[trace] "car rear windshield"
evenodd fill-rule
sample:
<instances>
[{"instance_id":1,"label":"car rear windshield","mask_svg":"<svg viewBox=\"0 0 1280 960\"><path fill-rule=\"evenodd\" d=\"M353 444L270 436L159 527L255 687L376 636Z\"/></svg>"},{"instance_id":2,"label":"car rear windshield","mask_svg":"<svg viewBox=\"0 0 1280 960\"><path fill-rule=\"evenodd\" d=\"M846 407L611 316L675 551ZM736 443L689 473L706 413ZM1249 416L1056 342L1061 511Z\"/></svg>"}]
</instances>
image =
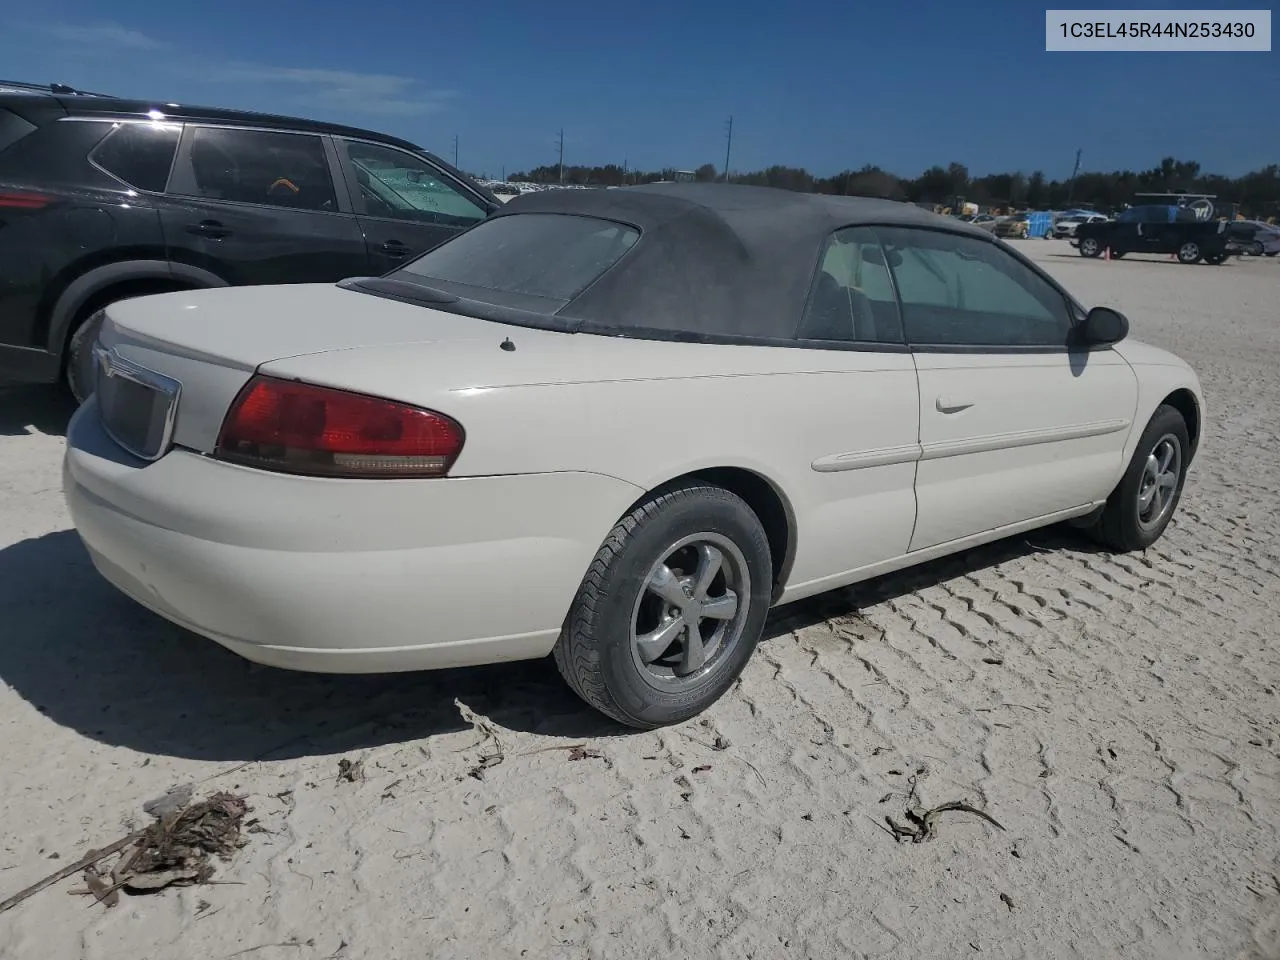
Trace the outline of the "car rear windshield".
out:
<instances>
[{"instance_id":1,"label":"car rear windshield","mask_svg":"<svg viewBox=\"0 0 1280 960\"><path fill-rule=\"evenodd\" d=\"M443 289L456 295L539 313L554 313L584 290L622 257L639 239L639 231L628 225L599 218L562 214L528 213L494 217L438 246L390 276L395 279Z\"/></svg>"}]
</instances>

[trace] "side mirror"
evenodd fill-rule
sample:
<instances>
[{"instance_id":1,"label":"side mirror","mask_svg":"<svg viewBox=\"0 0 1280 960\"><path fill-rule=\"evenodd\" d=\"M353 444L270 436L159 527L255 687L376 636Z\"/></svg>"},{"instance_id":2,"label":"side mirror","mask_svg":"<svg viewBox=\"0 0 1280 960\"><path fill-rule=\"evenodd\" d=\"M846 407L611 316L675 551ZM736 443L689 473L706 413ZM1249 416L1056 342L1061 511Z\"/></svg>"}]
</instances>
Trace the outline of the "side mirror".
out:
<instances>
[{"instance_id":1,"label":"side mirror","mask_svg":"<svg viewBox=\"0 0 1280 960\"><path fill-rule=\"evenodd\" d=\"M1120 342L1127 337L1129 330L1129 322L1125 315L1114 309L1102 306L1098 306L1090 309L1081 327L1081 339L1085 345L1106 345Z\"/></svg>"}]
</instances>

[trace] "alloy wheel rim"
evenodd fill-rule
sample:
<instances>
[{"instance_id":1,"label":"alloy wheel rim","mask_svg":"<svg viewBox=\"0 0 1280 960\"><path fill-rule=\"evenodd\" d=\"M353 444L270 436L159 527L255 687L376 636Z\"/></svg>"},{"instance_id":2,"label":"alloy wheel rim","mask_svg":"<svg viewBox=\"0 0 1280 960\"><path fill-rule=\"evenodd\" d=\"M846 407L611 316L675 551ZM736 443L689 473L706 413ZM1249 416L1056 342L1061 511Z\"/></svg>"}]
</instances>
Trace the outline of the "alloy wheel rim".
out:
<instances>
[{"instance_id":1,"label":"alloy wheel rim","mask_svg":"<svg viewBox=\"0 0 1280 960\"><path fill-rule=\"evenodd\" d=\"M1097 249L1097 242L1090 238L1086 238L1082 243L1082 250L1087 254L1093 254Z\"/></svg>"},{"instance_id":2,"label":"alloy wheel rim","mask_svg":"<svg viewBox=\"0 0 1280 960\"><path fill-rule=\"evenodd\" d=\"M741 639L750 605L751 581L746 559L739 548L725 536L704 531L684 538L665 548L644 579L634 605L630 625L630 646L633 659L647 682L667 691L694 685L730 656Z\"/></svg>"},{"instance_id":3,"label":"alloy wheel rim","mask_svg":"<svg viewBox=\"0 0 1280 960\"><path fill-rule=\"evenodd\" d=\"M1153 446L1145 461L1139 483L1137 498L1138 525L1145 530L1151 530L1165 521L1172 510L1180 478L1182 457L1181 444L1173 434L1165 434Z\"/></svg>"},{"instance_id":4,"label":"alloy wheel rim","mask_svg":"<svg viewBox=\"0 0 1280 960\"><path fill-rule=\"evenodd\" d=\"M1185 243L1180 250L1180 255L1185 259L1194 259L1199 257L1199 250L1198 245L1191 243Z\"/></svg>"}]
</instances>

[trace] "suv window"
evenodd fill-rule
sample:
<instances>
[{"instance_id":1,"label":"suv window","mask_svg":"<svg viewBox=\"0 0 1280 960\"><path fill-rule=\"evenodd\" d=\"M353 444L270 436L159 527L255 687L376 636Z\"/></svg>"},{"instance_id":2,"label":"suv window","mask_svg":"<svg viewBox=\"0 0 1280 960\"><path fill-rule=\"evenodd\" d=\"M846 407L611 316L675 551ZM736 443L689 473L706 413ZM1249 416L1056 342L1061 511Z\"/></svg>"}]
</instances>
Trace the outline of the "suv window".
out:
<instances>
[{"instance_id":1,"label":"suv window","mask_svg":"<svg viewBox=\"0 0 1280 960\"><path fill-rule=\"evenodd\" d=\"M371 216L409 220L454 226L469 226L487 217L487 210L464 195L428 162L402 150L358 141L345 141L349 157L355 170L363 212Z\"/></svg>"},{"instance_id":2,"label":"suv window","mask_svg":"<svg viewBox=\"0 0 1280 960\"><path fill-rule=\"evenodd\" d=\"M336 211L336 202L329 164L321 138L317 135L244 129L198 126L188 127L190 142L189 161L176 177L172 191L202 198L316 211Z\"/></svg>"},{"instance_id":3,"label":"suv window","mask_svg":"<svg viewBox=\"0 0 1280 960\"><path fill-rule=\"evenodd\" d=\"M608 220L576 215L531 213L496 217L481 223L432 249L394 274L393 278L453 289L461 295L481 300L494 300L491 294L498 294L497 302L539 312L553 313L575 297L607 270L636 242L640 235L634 228Z\"/></svg>"},{"instance_id":4,"label":"suv window","mask_svg":"<svg viewBox=\"0 0 1280 960\"><path fill-rule=\"evenodd\" d=\"M1050 284L994 242L940 232L906 228L876 228L895 278L907 340L916 344L1012 346L1020 345L1065 346L1071 325L1066 299Z\"/></svg>"},{"instance_id":5,"label":"suv window","mask_svg":"<svg viewBox=\"0 0 1280 960\"><path fill-rule=\"evenodd\" d=\"M8 148L31 132L37 129L36 126L9 110L0 107L0 154Z\"/></svg>"},{"instance_id":6,"label":"suv window","mask_svg":"<svg viewBox=\"0 0 1280 960\"><path fill-rule=\"evenodd\" d=\"M882 250L874 231L866 226L838 230L827 243L802 322L799 336L803 339L891 343L901 343L903 339L901 322L891 276Z\"/></svg>"},{"instance_id":7,"label":"suv window","mask_svg":"<svg viewBox=\"0 0 1280 960\"><path fill-rule=\"evenodd\" d=\"M108 173L136 189L154 192L164 192L181 132L181 125L156 123L116 123L108 134L89 155L90 160Z\"/></svg>"}]
</instances>

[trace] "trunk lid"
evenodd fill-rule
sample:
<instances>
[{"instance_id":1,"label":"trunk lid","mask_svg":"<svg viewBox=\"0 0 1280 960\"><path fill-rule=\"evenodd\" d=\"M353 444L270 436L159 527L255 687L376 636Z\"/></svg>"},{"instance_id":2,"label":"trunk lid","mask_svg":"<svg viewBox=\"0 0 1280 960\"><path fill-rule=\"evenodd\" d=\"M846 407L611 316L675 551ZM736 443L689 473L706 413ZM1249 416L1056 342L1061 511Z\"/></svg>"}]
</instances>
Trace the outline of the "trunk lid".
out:
<instances>
[{"instance_id":1,"label":"trunk lid","mask_svg":"<svg viewBox=\"0 0 1280 960\"><path fill-rule=\"evenodd\" d=\"M371 346L474 339L492 335L492 323L384 299L379 300L329 284L286 284L183 291L118 302L107 309L107 324L121 342L170 355L250 372L262 363L298 355Z\"/></svg>"},{"instance_id":2,"label":"trunk lid","mask_svg":"<svg viewBox=\"0 0 1280 960\"><path fill-rule=\"evenodd\" d=\"M206 452L212 449L225 414L240 390L262 364L291 357L371 347L492 339L500 325L345 290L327 283L195 290L149 296L115 303L107 308L99 341L98 400L104 424L122 446L144 459L161 452L169 443Z\"/></svg>"}]
</instances>

